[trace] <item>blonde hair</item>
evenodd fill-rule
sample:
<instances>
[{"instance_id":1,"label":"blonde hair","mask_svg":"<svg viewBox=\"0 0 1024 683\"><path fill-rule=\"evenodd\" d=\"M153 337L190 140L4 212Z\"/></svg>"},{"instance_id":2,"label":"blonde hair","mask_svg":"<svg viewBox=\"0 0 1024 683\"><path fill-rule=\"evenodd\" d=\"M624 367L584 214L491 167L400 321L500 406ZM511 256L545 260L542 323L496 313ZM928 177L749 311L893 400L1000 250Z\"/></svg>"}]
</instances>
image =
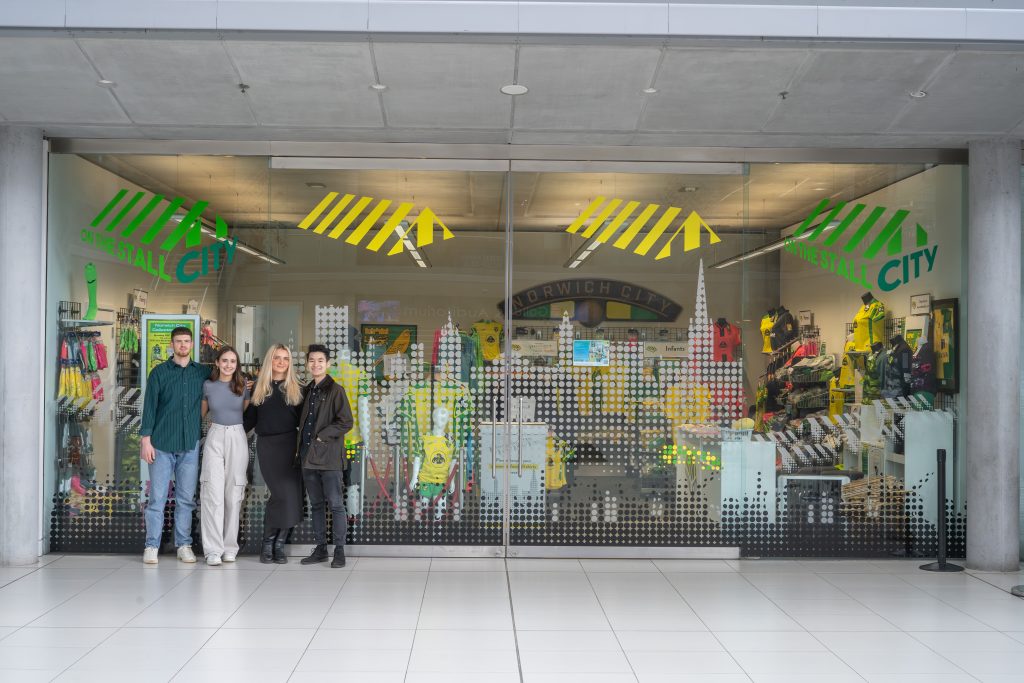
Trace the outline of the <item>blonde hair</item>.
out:
<instances>
[{"instance_id":1,"label":"blonde hair","mask_svg":"<svg viewBox=\"0 0 1024 683\"><path fill-rule=\"evenodd\" d=\"M280 387L286 404L293 406L301 405L303 399L301 386L295 373L290 349L285 344L274 344L268 350L264 358L252 396L252 404L260 406L273 390L272 384L273 374L272 364L274 354L278 351L283 350L288 353L289 365L285 377Z\"/></svg>"}]
</instances>

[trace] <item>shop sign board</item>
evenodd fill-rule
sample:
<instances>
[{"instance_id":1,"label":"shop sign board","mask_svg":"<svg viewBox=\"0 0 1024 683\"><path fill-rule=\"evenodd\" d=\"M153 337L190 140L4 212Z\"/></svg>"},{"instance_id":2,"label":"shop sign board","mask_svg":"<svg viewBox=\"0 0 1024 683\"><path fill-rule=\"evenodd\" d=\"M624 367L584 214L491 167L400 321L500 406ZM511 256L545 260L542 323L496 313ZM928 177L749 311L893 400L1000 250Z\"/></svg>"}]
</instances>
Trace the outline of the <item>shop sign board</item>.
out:
<instances>
[{"instance_id":1,"label":"shop sign board","mask_svg":"<svg viewBox=\"0 0 1024 683\"><path fill-rule=\"evenodd\" d=\"M687 356L688 342L643 342L644 358L662 358L681 359Z\"/></svg>"},{"instance_id":2,"label":"shop sign board","mask_svg":"<svg viewBox=\"0 0 1024 683\"><path fill-rule=\"evenodd\" d=\"M141 324L141 384L144 392L148 375L155 367L173 356L171 337L172 330L178 327L185 327L191 330L193 335L193 360L199 361L200 344L199 340L200 324L199 315L149 314L143 314Z\"/></svg>"},{"instance_id":3,"label":"shop sign board","mask_svg":"<svg viewBox=\"0 0 1024 683\"><path fill-rule=\"evenodd\" d=\"M636 284L603 278L579 278L546 282L515 293L511 298L513 319L523 319L528 317L526 312L539 306L567 301L600 301L620 303L647 311L652 314L654 321L669 322L676 320L682 311L682 307L674 301L665 296L647 288ZM504 303L500 302L499 309L504 310Z\"/></svg>"},{"instance_id":4,"label":"shop sign board","mask_svg":"<svg viewBox=\"0 0 1024 683\"><path fill-rule=\"evenodd\" d=\"M233 262L237 244L237 237L229 237L226 222L219 216L215 217L215 242L208 246L201 246L202 225L200 216L210 203L205 201L196 202L179 221L177 214L186 200L181 197L167 199L161 195L153 195L139 208L141 201L149 193L138 191L129 198L129 190L121 188L80 234L82 242L98 250L107 252L127 264L140 269L164 281L191 282L201 275L216 271ZM166 271L167 257L183 240L187 250L180 257L172 275ZM157 246L152 246L165 229L171 230ZM152 215L156 215L155 220L143 229L143 224Z\"/></svg>"},{"instance_id":5,"label":"shop sign board","mask_svg":"<svg viewBox=\"0 0 1024 683\"><path fill-rule=\"evenodd\" d=\"M529 357L554 357L558 355L558 346L557 341L551 340L515 340L511 342L511 347L513 354Z\"/></svg>"},{"instance_id":6,"label":"shop sign board","mask_svg":"<svg viewBox=\"0 0 1024 683\"><path fill-rule=\"evenodd\" d=\"M914 281L934 269L938 248L938 244L930 244L927 231L918 223L913 228L913 247L904 249L904 222L909 214L908 210L897 210L877 233L871 234L888 209L882 206L874 207L862 221L861 216L867 207L863 204L855 204L840 221L839 216L848 203L841 201L812 229L811 224L824 212L831 200L824 198L785 242L784 249L825 271L848 280L863 289L878 289L886 293ZM884 249L889 259L881 264L871 263Z\"/></svg>"}]
</instances>

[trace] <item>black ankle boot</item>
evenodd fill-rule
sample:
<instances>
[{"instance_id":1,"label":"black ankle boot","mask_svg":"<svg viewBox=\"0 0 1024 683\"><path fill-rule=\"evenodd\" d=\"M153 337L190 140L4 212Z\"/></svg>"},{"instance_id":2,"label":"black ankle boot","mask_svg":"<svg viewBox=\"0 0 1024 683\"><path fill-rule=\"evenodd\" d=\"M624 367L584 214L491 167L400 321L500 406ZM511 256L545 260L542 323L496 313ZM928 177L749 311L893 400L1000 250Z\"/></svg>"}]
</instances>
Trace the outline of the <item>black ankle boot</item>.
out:
<instances>
[{"instance_id":1,"label":"black ankle boot","mask_svg":"<svg viewBox=\"0 0 1024 683\"><path fill-rule=\"evenodd\" d=\"M340 545L336 545L335 547L333 559L331 565L332 568L342 568L346 566L346 561L344 549L344 546Z\"/></svg>"},{"instance_id":2,"label":"black ankle boot","mask_svg":"<svg viewBox=\"0 0 1024 683\"><path fill-rule=\"evenodd\" d=\"M289 530L282 529L278 534L273 546L273 562L277 564L284 564L288 562L284 548L287 538Z\"/></svg>"},{"instance_id":3,"label":"black ankle boot","mask_svg":"<svg viewBox=\"0 0 1024 683\"><path fill-rule=\"evenodd\" d=\"M326 561L329 557L326 544L317 544L313 549L310 555L300 561L300 564L305 565L313 564Z\"/></svg>"},{"instance_id":4,"label":"black ankle boot","mask_svg":"<svg viewBox=\"0 0 1024 683\"><path fill-rule=\"evenodd\" d=\"M274 560L273 553L274 547L278 534L279 530L275 529L265 530L260 557L260 562L266 564L272 563Z\"/></svg>"}]
</instances>

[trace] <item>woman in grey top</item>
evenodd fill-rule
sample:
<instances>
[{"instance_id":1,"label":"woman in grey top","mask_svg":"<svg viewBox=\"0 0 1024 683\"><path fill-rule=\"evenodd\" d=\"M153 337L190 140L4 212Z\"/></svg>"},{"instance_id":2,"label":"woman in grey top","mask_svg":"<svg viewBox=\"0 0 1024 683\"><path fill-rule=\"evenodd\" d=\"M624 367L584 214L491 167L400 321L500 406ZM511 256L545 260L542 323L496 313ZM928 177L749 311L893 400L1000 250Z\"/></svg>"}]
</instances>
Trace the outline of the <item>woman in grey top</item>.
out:
<instances>
[{"instance_id":1,"label":"woman in grey top","mask_svg":"<svg viewBox=\"0 0 1024 683\"><path fill-rule=\"evenodd\" d=\"M236 351L229 346L222 346L217 353L214 370L203 387L202 416L210 414L212 423L208 431L203 452L201 476L201 526L204 551L208 565L215 566L225 562L234 562L239 551L238 542L239 517L247 483L248 447L243 422L243 412L249 403L249 391L240 369Z\"/></svg>"}]
</instances>

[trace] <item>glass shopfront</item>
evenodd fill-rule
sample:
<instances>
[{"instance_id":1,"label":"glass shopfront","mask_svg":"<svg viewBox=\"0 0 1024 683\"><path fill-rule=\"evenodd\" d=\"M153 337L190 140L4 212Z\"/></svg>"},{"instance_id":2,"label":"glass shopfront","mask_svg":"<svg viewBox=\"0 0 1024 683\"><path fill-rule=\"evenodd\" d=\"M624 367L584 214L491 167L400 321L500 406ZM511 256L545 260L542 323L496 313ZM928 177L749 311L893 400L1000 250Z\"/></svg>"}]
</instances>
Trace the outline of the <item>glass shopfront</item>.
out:
<instances>
[{"instance_id":1,"label":"glass shopfront","mask_svg":"<svg viewBox=\"0 0 1024 683\"><path fill-rule=\"evenodd\" d=\"M225 342L238 349L245 371L255 376L271 343L287 344L302 374L308 344L324 343L337 355L330 372L346 388L357 422L347 437L349 540L353 545L462 547L518 556L617 548L626 555L690 548L711 554L736 549L745 556L877 556L934 554L937 534L936 450L947 452L950 554L963 553L965 460L960 437L962 245L966 229L964 168L952 165L836 163L597 163L55 154L50 157L48 264L46 467L51 550L137 552L143 544L142 506L150 492L148 470L138 457L144 374L169 353L160 326L191 320L203 363ZM244 549L256 550L268 493L255 456L251 458L241 532ZM313 542L307 518L293 533L291 543Z\"/></svg>"}]
</instances>

